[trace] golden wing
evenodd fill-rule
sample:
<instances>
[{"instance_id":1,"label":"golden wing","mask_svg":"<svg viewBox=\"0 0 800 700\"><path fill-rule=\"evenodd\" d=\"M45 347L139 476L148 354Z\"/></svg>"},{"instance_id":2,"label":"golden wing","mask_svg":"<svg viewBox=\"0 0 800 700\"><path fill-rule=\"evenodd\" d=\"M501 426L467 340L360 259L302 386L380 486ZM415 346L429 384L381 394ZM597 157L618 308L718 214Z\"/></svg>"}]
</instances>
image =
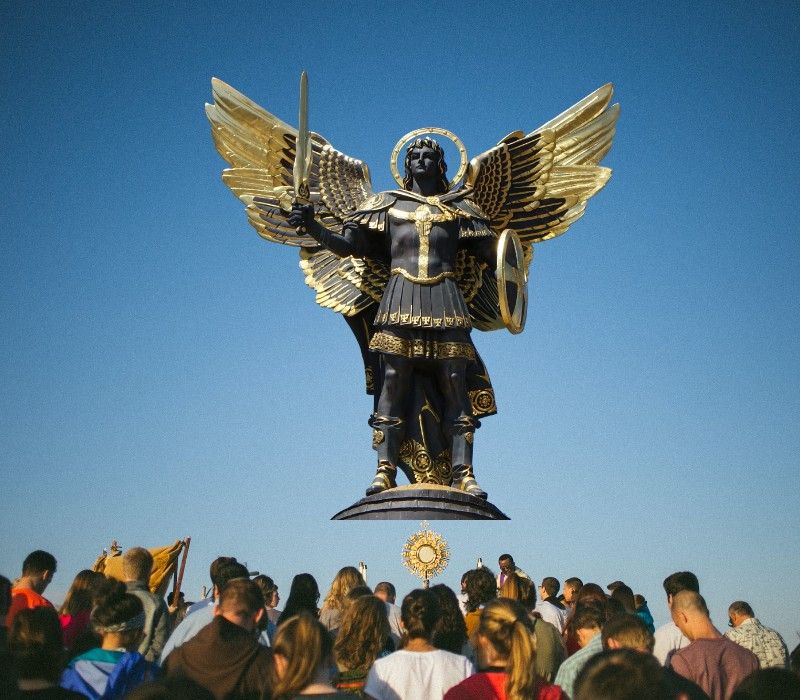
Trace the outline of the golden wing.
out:
<instances>
[{"instance_id":1,"label":"golden wing","mask_svg":"<svg viewBox=\"0 0 800 700\"><path fill-rule=\"evenodd\" d=\"M299 235L286 219L294 199L292 169L295 157L297 130L276 117L221 80L212 78L213 104L206 104L206 114L211 124L214 143L219 153L232 167L223 171L222 180L245 205L248 219L260 236L270 241L301 247L301 264L307 284L317 291L317 303L347 315L352 315L375 303L376 285L389 278L381 263L338 257L323 248L311 237ZM323 137L312 133L312 162L309 176L310 198L315 205L316 219L329 230L340 232L343 224L373 192L367 165L336 150Z\"/></svg>"}]
</instances>

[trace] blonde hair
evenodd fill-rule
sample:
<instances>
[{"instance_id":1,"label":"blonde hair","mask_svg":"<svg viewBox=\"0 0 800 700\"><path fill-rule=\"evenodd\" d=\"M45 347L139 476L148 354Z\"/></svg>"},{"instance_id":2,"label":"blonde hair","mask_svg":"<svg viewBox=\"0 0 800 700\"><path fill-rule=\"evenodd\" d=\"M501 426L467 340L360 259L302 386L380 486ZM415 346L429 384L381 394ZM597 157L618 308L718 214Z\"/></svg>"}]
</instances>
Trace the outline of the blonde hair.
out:
<instances>
[{"instance_id":1,"label":"blonde hair","mask_svg":"<svg viewBox=\"0 0 800 700\"><path fill-rule=\"evenodd\" d=\"M494 600L486 604L481 614L478 630L478 634L486 638L497 653L499 657L507 661L506 670L506 700L528 700L535 697L538 690L539 680L536 675L534 666L535 658L535 642L531 623L524 607L517 601L504 598Z\"/></svg>"},{"instance_id":2,"label":"blonde hair","mask_svg":"<svg viewBox=\"0 0 800 700\"><path fill-rule=\"evenodd\" d=\"M285 670L276 680L272 694L273 698L292 698L311 683L318 669L329 661L331 649L331 640L324 626L307 611L303 611L280 624L273 640L273 653L281 656L287 661Z\"/></svg>"},{"instance_id":3,"label":"blonde hair","mask_svg":"<svg viewBox=\"0 0 800 700\"><path fill-rule=\"evenodd\" d=\"M323 609L336 610L343 610L346 606L346 598L349 592L357 586L364 586L366 585L362 576L356 568L351 566L345 566L336 575L333 580L329 591L323 603Z\"/></svg>"},{"instance_id":4,"label":"blonde hair","mask_svg":"<svg viewBox=\"0 0 800 700\"><path fill-rule=\"evenodd\" d=\"M364 595L352 602L344 613L334 646L334 657L340 671L368 670L386 644L390 636L390 631L385 602L372 595Z\"/></svg>"}]
</instances>

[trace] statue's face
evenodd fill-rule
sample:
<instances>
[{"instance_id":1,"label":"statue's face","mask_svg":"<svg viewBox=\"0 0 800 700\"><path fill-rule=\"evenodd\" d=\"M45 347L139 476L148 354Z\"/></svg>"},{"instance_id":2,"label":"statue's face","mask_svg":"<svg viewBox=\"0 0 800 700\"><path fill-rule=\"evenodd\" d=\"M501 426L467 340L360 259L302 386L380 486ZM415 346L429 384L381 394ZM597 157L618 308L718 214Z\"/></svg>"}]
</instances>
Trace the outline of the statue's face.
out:
<instances>
[{"instance_id":1,"label":"statue's face","mask_svg":"<svg viewBox=\"0 0 800 700\"><path fill-rule=\"evenodd\" d=\"M412 176L416 178L424 178L433 177L438 174L439 164L439 157L434 149L427 147L420 147L412 150L409 156L409 163Z\"/></svg>"}]
</instances>

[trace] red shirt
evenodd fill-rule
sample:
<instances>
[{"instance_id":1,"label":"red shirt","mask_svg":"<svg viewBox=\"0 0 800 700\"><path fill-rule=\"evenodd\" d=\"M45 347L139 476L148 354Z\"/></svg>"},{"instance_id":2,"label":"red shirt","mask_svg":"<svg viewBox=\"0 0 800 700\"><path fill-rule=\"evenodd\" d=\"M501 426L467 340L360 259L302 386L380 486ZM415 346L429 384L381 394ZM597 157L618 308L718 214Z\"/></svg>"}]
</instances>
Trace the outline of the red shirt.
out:
<instances>
[{"instance_id":1,"label":"red shirt","mask_svg":"<svg viewBox=\"0 0 800 700\"><path fill-rule=\"evenodd\" d=\"M506 700L505 686L507 674L503 672L479 672L469 677L449 690L444 696L444 700ZM536 700L567 700L567 696L563 694L560 687L555 685L542 684L537 692Z\"/></svg>"},{"instance_id":2,"label":"red shirt","mask_svg":"<svg viewBox=\"0 0 800 700\"><path fill-rule=\"evenodd\" d=\"M6 619L6 626L9 630L12 625L14 618L18 612L24 609L46 606L53 608L53 605L45 598L32 589L24 588L12 588L11 593L11 604Z\"/></svg>"}]
</instances>

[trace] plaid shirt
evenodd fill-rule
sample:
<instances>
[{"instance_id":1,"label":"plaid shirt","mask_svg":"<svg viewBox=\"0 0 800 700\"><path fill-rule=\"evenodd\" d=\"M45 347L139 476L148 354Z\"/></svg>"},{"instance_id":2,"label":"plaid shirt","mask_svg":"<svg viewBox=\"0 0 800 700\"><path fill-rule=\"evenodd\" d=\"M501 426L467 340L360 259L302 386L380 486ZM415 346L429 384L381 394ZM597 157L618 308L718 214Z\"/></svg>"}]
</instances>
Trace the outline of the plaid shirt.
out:
<instances>
[{"instance_id":1,"label":"plaid shirt","mask_svg":"<svg viewBox=\"0 0 800 700\"><path fill-rule=\"evenodd\" d=\"M772 667L789 668L788 651L786 644L778 632L764 626L755 618L749 618L738 626L727 631L725 635L728 639L753 652L757 657L762 669Z\"/></svg>"}]
</instances>

